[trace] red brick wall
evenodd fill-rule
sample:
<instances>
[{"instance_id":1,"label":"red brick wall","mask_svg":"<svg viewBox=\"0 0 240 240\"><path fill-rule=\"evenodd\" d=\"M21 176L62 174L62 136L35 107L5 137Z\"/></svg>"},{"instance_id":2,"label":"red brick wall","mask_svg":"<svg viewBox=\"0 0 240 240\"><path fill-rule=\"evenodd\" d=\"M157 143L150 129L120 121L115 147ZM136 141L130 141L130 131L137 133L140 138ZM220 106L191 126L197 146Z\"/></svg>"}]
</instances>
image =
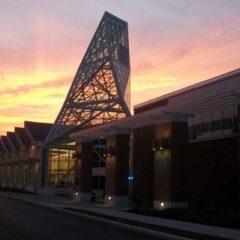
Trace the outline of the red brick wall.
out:
<instances>
[{"instance_id":1,"label":"red brick wall","mask_svg":"<svg viewBox=\"0 0 240 240\"><path fill-rule=\"evenodd\" d=\"M106 169L105 190L107 195L120 196L127 196L128 194L128 187L129 157L129 135L123 134L118 134L120 135L109 136L107 139L107 147L110 147L114 149L114 152L112 156L107 157L106 162Z\"/></svg>"},{"instance_id":2,"label":"red brick wall","mask_svg":"<svg viewBox=\"0 0 240 240\"><path fill-rule=\"evenodd\" d=\"M147 126L134 130L134 142L133 165L133 174L134 178L133 183L133 198L136 203L140 203L147 204L145 203L153 204L153 160L152 141L154 138L154 132L155 126Z\"/></svg>"},{"instance_id":3,"label":"red brick wall","mask_svg":"<svg viewBox=\"0 0 240 240\"><path fill-rule=\"evenodd\" d=\"M239 186L239 162L238 158L239 152L239 141L238 137L233 137L219 140L199 142L189 144L188 147L185 162L186 175L188 176L188 180L186 182L186 187L190 193L188 197L190 202L193 206L218 207L222 208L228 206L234 206L239 202L238 198Z\"/></svg>"}]
</instances>

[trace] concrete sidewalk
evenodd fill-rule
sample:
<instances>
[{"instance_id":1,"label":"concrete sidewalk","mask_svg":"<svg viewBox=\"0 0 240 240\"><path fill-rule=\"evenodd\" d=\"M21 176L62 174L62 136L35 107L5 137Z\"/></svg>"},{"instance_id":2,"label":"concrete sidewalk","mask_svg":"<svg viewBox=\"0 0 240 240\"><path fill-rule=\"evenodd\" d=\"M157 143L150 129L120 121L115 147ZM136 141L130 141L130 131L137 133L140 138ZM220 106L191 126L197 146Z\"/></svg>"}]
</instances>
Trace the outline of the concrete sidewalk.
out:
<instances>
[{"instance_id":1,"label":"concrete sidewalk","mask_svg":"<svg viewBox=\"0 0 240 240\"><path fill-rule=\"evenodd\" d=\"M129 208L117 208L109 207L105 205L101 204L81 204L75 200L67 197L59 197L43 196L27 194L23 194L8 192L0 192L0 196L4 197L17 199L45 206L55 208L69 208L78 210L82 210L107 216L112 217L128 220L141 223L146 224L169 228L206 235L223 238L224 239L240 240L240 230L229 229L227 228L217 227L200 224L168 219L156 217L145 216L137 214L126 212Z\"/></svg>"}]
</instances>

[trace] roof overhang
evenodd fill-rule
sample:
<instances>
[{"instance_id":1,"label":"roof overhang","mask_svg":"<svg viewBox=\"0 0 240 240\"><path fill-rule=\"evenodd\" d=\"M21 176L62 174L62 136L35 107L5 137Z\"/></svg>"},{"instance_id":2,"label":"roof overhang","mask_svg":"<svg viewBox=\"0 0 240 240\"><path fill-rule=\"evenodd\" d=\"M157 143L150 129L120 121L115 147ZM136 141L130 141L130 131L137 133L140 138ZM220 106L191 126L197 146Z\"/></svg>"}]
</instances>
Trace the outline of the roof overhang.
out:
<instances>
[{"instance_id":1,"label":"roof overhang","mask_svg":"<svg viewBox=\"0 0 240 240\"><path fill-rule=\"evenodd\" d=\"M128 134L135 129L140 128L146 126L169 122L186 122L188 117L192 115L185 113L171 112L161 111L158 109L154 109L147 112L140 113L136 115L127 118L112 122L103 124L86 129L80 130L74 133L70 134L70 138L80 142L82 141L86 141L90 139L102 138L108 136L119 134Z\"/></svg>"}]
</instances>

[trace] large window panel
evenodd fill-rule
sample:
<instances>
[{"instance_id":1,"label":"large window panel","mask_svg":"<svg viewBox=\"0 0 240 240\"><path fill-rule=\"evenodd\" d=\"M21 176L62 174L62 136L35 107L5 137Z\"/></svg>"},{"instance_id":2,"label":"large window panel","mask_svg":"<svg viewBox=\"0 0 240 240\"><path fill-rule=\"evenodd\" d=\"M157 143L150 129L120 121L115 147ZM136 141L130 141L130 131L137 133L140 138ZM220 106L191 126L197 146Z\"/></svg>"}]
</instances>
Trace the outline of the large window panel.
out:
<instances>
[{"instance_id":1,"label":"large window panel","mask_svg":"<svg viewBox=\"0 0 240 240\"><path fill-rule=\"evenodd\" d=\"M212 111L212 135L215 136L222 136L222 109L217 109Z\"/></svg>"},{"instance_id":2,"label":"large window panel","mask_svg":"<svg viewBox=\"0 0 240 240\"><path fill-rule=\"evenodd\" d=\"M233 120L234 124L233 128L233 132L237 133L239 129L238 118L238 106L236 105L233 106L233 111L234 119Z\"/></svg>"},{"instance_id":3,"label":"large window panel","mask_svg":"<svg viewBox=\"0 0 240 240\"><path fill-rule=\"evenodd\" d=\"M60 151L59 166L59 173L67 173L68 171L68 161L69 151L67 150L62 150Z\"/></svg>"},{"instance_id":4,"label":"large window panel","mask_svg":"<svg viewBox=\"0 0 240 240\"><path fill-rule=\"evenodd\" d=\"M212 124L211 125L212 118L211 120L212 116L211 111L206 112L202 113L202 135L203 139L205 137L209 137L211 136Z\"/></svg>"},{"instance_id":5,"label":"large window panel","mask_svg":"<svg viewBox=\"0 0 240 240\"><path fill-rule=\"evenodd\" d=\"M55 187L58 183L58 173L49 173L48 176L49 186L52 187L50 186Z\"/></svg>"},{"instance_id":6,"label":"large window panel","mask_svg":"<svg viewBox=\"0 0 240 240\"><path fill-rule=\"evenodd\" d=\"M188 139L190 140L194 139L193 136L193 118L192 117L188 117Z\"/></svg>"},{"instance_id":7,"label":"large window panel","mask_svg":"<svg viewBox=\"0 0 240 240\"><path fill-rule=\"evenodd\" d=\"M49 149L49 158L48 175L48 180L49 186L56 186L58 184L58 180L59 170L58 171L59 165L59 149Z\"/></svg>"},{"instance_id":8,"label":"large window panel","mask_svg":"<svg viewBox=\"0 0 240 240\"><path fill-rule=\"evenodd\" d=\"M74 152L73 150L65 149L50 149L49 152L49 161L48 176L48 180L49 186L54 187L69 187L73 185L74 175L74 160L72 156Z\"/></svg>"},{"instance_id":9,"label":"large window panel","mask_svg":"<svg viewBox=\"0 0 240 240\"><path fill-rule=\"evenodd\" d=\"M193 118L193 139L201 139L202 135L202 117L201 113L196 114Z\"/></svg>"},{"instance_id":10,"label":"large window panel","mask_svg":"<svg viewBox=\"0 0 240 240\"><path fill-rule=\"evenodd\" d=\"M223 118L222 125L223 131L223 135L231 134L233 131L233 126L234 122L232 121L234 121L233 116L233 106L227 106L229 107L224 107L222 110Z\"/></svg>"}]
</instances>

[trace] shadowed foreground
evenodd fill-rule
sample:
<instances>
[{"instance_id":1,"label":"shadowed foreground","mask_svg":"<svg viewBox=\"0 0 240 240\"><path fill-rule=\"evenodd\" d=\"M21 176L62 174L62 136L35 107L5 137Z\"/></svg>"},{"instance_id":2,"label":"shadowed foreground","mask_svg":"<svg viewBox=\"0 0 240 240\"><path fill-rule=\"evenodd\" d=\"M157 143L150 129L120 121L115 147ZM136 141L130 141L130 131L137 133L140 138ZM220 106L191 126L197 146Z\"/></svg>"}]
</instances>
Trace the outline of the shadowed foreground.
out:
<instances>
[{"instance_id":1,"label":"shadowed foreground","mask_svg":"<svg viewBox=\"0 0 240 240\"><path fill-rule=\"evenodd\" d=\"M105 223L82 216L71 216L66 215L40 207L29 205L25 203L19 202L9 199L0 198L0 239L5 240L22 240L49 239L53 240L55 239L59 240L64 239L73 240L82 239L86 240L99 239L112 239L116 240L138 239L136 240L146 239L150 240L156 238L119 227L111 224Z\"/></svg>"}]
</instances>

